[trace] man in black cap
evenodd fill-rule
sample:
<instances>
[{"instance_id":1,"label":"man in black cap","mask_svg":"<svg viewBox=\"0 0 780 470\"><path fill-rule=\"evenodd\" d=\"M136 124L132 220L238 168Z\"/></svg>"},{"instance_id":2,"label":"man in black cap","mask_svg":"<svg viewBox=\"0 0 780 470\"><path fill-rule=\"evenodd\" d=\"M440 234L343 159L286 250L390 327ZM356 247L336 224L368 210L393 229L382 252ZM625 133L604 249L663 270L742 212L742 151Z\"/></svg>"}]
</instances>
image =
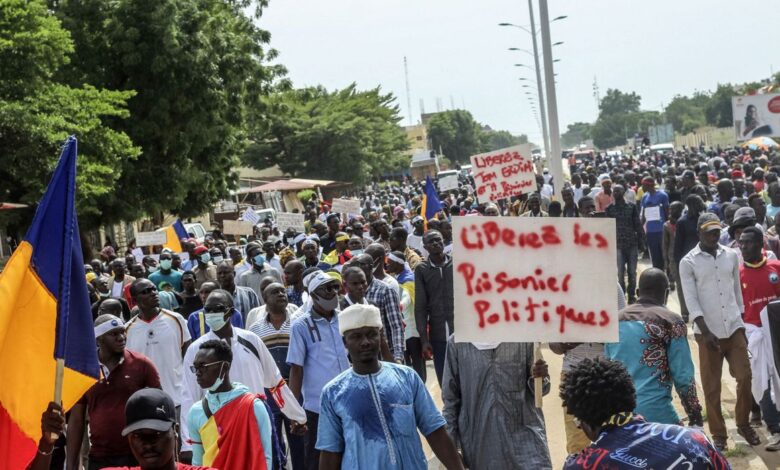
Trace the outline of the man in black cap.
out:
<instances>
[{"instance_id":1,"label":"man in black cap","mask_svg":"<svg viewBox=\"0 0 780 470\"><path fill-rule=\"evenodd\" d=\"M146 388L136 392L128 399L125 409L126 425L122 432L122 436L126 436L133 454L141 466L133 467L113 467L106 470L206 470L212 468L188 465L176 461L177 432L175 407L172 398L160 389Z\"/></svg>"}]
</instances>

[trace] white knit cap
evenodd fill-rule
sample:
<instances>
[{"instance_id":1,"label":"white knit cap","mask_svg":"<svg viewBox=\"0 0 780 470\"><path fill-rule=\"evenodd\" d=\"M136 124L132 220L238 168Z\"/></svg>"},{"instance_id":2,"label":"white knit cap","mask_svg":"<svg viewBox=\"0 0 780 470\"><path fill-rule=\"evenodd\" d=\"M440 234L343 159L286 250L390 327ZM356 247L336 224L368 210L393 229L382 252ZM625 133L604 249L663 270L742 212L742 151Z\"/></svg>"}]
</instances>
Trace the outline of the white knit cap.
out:
<instances>
[{"instance_id":1,"label":"white knit cap","mask_svg":"<svg viewBox=\"0 0 780 470\"><path fill-rule=\"evenodd\" d=\"M365 327L369 327L382 328L382 322L379 308L372 305L362 304L353 304L340 312L338 316L339 326L339 331L343 337L346 331Z\"/></svg>"}]
</instances>

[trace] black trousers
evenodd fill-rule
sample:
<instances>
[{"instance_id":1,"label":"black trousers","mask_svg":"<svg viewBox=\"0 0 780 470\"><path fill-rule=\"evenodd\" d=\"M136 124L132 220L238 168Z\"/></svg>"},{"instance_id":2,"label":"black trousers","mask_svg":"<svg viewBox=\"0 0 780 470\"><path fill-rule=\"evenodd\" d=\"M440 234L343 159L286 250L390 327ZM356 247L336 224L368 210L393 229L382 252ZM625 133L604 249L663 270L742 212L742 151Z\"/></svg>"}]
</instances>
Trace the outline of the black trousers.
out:
<instances>
[{"instance_id":1,"label":"black trousers","mask_svg":"<svg viewBox=\"0 0 780 470\"><path fill-rule=\"evenodd\" d=\"M315 448L317 439L319 414L306 410L308 432L304 435L305 453L305 462L307 470L318 470L319 466L319 460L320 452Z\"/></svg>"},{"instance_id":2,"label":"black trousers","mask_svg":"<svg viewBox=\"0 0 780 470\"><path fill-rule=\"evenodd\" d=\"M413 337L406 340L406 344L405 359L406 365L412 367L418 374L424 383L426 382L427 376L426 362L422 355L421 339L418 337Z\"/></svg>"}]
</instances>

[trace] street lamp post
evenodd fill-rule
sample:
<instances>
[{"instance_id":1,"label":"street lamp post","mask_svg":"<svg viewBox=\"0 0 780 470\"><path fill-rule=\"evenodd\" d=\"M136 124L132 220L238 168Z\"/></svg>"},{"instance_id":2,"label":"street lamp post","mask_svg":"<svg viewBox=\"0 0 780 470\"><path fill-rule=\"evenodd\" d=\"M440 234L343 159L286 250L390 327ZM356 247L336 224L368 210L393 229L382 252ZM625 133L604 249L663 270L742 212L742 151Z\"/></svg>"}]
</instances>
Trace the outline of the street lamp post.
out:
<instances>
[{"instance_id":1,"label":"street lamp post","mask_svg":"<svg viewBox=\"0 0 780 470\"><path fill-rule=\"evenodd\" d=\"M548 129L544 94L542 88L541 69L539 61L539 57L535 24L535 18L533 10L533 0L528 0L532 42L533 47L536 79L538 91L539 104L541 111L541 116L543 144L545 152L549 159L551 154L550 141L550 137Z\"/></svg>"},{"instance_id":2,"label":"street lamp post","mask_svg":"<svg viewBox=\"0 0 780 470\"><path fill-rule=\"evenodd\" d=\"M554 195L559 197L563 184L563 167L561 155L560 133L557 110L557 100L555 87L554 72L552 54L552 48L547 0L539 0L542 43L544 58L544 65L546 82L547 100L549 115L550 149L552 154L548 163L554 180ZM532 0L528 0L530 5Z\"/></svg>"}]
</instances>

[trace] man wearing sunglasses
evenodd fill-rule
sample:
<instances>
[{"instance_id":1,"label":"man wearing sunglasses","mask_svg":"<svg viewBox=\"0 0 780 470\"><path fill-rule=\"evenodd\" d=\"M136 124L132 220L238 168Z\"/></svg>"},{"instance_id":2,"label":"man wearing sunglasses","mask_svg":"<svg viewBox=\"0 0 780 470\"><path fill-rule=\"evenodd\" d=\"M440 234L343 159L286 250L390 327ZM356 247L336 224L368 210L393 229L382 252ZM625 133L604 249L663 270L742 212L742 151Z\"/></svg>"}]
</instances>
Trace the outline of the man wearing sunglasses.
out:
<instances>
[{"instance_id":1,"label":"man wearing sunglasses","mask_svg":"<svg viewBox=\"0 0 780 470\"><path fill-rule=\"evenodd\" d=\"M320 396L325 385L342 372L350 368L346 350L339 329L337 314L339 303L340 282L318 270L307 275L304 280L312 300L312 306L307 308L292 324L287 360L290 365L290 386L296 397L303 396L303 407L306 411L308 432L305 436L305 462L307 470L317 470L319 463L319 451L315 449L320 408Z\"/></svg>"},{"instance_id":2,"label":"man wearing sunglasses","mask_svg":"<svg viewBox=\"0 0 780 470\"><path fill-rule=\"evenodd\" d=\"M185 319L178 313L161 308L157 289L151 280L141 278L133 282L130 292L140 312L127 323L127 348L145 355L153 362L159 373L163 390L171 396L178 410L182 402L184 366L182 360L187 348L191 342L191 336Z\"/></svg>"},{"instance_id":3,"label":"man wearing sunglasses","mask_svg":"<svg viewBox=\"0 0 780 470\"><path fill-rule=\"evenodd\" d=\"M301 434L306 431L306 414L281 374L272 355L259 337L251 332L231 324L230 319L234 312L233 296L225 290L217 289L210 293L204 304L205 322L210 330L190 345L185 355L184 364L193 364L202 345L211 340L224 340L229 344L232 351L232 361L227 367L233 379L245 385L251 393L264 394L266 389L284 415L291 420L292 433ZM194 371L186 368L184 372L184 398L182 404L183 409L186 414L194 404L203 399L204 392ZM187 426L182 426L182 439L184 443L182 450L182 459L189 459L190 447L188 443L189 434Z\"/></svg>"},{"instance_id":4,"label":"man wearing sunglasses","mask_svg":"<svg viewBox=\"0 0 780 470\"><path fill-rule=\"evenodd\" d=\"M90 444L88 470L103 468L109 466L135 465L137 462L126 439L122 437L122 431L125 426L124 411L125 404L134 393L147 387L160 388L160 380L156 368L148 358L136 352L126 349L126 334L124 322L117 316L105 314L97 318L94 325L99 359L102 371L102 379L91 387L79 401L71 409L67 430L67 451L68 469L80 468L82 443L86 428L85 417L89 414L90 428L89 436Z\"/></svg>"},{"instance_id":5,"label":"man wearing sunglasses","mask_svg":"<svg viewBox=\"0 0 780 470\"><path fill-rule=\"evenodd\" d=\"M201 343L189 369L195 375L198 385L206 391L205 397L194 403L188 414L187 423L192 445L192 464L197 465L208 465L222 470L269 469L273 468L272 452L273 448L271 423L269 414L262 394L251 393L247 387L239 382L231 382L229 374L233 357L232 349L228 342L219 339L214 339Z\"/></svg>"}]
</instances>

